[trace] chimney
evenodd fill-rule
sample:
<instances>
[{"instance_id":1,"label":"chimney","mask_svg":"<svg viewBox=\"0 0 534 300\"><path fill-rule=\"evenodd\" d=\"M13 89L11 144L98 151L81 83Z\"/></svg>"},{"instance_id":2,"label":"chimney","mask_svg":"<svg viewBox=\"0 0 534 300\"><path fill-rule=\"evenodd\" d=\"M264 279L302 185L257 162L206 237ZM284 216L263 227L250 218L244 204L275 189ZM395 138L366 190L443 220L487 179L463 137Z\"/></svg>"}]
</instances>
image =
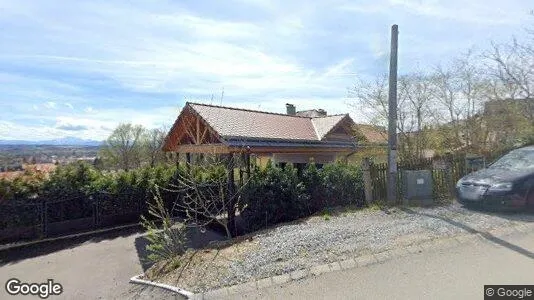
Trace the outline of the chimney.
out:
<instances>
[{"instance_id":1,"label":"chimney","mask_svg":"<svg viewBox=\"0 0 534 300\"><path fill-rule=\"evenodd\" d=\"M286 109L287 115L296 115L296 109L295 105L287 103L286 105Z\"/></svg>"},{"instance_id":2,"label":"chimney","mask_svg":"<svg viewBox=\"0 0 534 300\"><path fill-rule=\"evenodd\" d=\"M317 111L319 116L323 117L327 116L327 112L323 109L318 109Z\"/></svg>"}]
</instances>

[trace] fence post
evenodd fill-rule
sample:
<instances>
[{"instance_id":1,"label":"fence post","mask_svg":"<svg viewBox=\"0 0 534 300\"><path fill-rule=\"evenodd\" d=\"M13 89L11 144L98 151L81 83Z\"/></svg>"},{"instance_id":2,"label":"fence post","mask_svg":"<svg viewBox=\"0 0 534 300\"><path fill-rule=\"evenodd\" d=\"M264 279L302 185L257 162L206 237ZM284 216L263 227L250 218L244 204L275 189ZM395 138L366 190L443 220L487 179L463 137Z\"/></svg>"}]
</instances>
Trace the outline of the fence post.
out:
<instances>
[{"instance_id":1,"label":"fence post","mask_svg":"<svg viewBox=\"0 0 534 300\"><path fill-rule=\"evenodd\" d=\"M447 153L445 157L446 163L447 178L449 183L449 190L451 197L454 197L456 192L456 182L454 182L455 176L454 177L455 169L455 162L453 157L451 153Z\"/></svg>"},{"instance_id":2,"label":"fence post","mask_svg":"<svg viewBox=\"0 0 534 300\"><path fill-rule=\"evenodd\" d=\"M91 196L90 194L89 199L91 202L93 218L93 228L96 228L97 226L97 208L95 198L92 194Z\"/></svg>"},{"instance_id":3,"label":"fence post","mask_svg":"<svg viewBox=\"0 0 534 300\"><path fill-rule=\"evenodd\" d=\"M371 175L370 168L371 163L369 158L364 158L362 161L362 168L364 184L365 198L366 202L370 205L373 201L373 191Z\"/></svg>"},{"instance_id":4,"label":"fence post","mask_svg":"<svg viewBox=\"0 0 534 300\"><path fill-rule=\"evenodd\" d=\"M47 207L47 203L45 198L42 203L42 225L43 236L46 237L47 237L48 228Z\"/></svg>"},{"instance_id":5,"label":"fence post","mask_svg":"<svg viewBox=\"0 0 534 300\"><path fill-rule=\"evenodd\" d=\"M102 196L104 194L99 193L96 198L95 201L95 209L96 215L95 213L96 219L96 224L99 228L101 224L101 216L102 210L100 209Z\"/></svg>"},{"instance_id":6,"label":"fence post","mask_svg":"<svg viewBox=\"0 0 534 300\"><path fill-rule=\"evenodd\" d=\"M227 179L228 193L229 201L227 209L228 220L227 221L228 227L233 237L237 234L235 219L235 201L236 201L235 197L235 193L234 162L234 153L228 154L227 169L228 178Z\"/></svg>"}]
</instances>

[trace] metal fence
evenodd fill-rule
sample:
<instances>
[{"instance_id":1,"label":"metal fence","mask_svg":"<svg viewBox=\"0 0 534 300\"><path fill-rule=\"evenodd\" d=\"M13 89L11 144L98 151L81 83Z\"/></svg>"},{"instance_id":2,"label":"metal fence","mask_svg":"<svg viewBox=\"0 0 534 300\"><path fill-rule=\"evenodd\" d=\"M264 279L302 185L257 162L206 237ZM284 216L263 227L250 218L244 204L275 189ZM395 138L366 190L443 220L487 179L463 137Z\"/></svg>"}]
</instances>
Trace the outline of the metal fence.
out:
<instances>
[{"instance_id":1,"label":"metal fence","mask_svg":"<svg viewBox=\"0 0 534 300\"><path fill-rule=\"evenodd\" d=\"M35 199L23 201L12 201L0 204L0 242L7 242L16 240L49 237L130 223L139 222L140 216L147 213L146 199L138 194L127 194L113 195L104 193L95 194L50 201L46 199Z\"/></svg>"}]
</instances>

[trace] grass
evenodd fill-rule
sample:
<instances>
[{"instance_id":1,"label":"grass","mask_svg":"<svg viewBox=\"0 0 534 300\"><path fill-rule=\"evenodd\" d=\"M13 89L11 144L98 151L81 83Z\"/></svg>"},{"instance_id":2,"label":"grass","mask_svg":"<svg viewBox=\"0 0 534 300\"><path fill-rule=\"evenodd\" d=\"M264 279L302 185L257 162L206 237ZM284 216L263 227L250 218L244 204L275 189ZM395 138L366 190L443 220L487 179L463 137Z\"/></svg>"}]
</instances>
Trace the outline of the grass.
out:
<instances>
[{"instance_id":1,"label":"grass","mask_svg":"<svg viewBox=\"0 0 534 300\"><path fill-rule=\"evenodd\" d=\"M320 213L320 214L324 219L325 220L327 221L331 219L332 215L332 213L331 209L327 207L328 208L324 208Z\"/></svg>"},{"instance_id":2,"label":"grass","mask_svg":"<svg viewBox=\"0 0 534 300\"><path fill-rule=\"evenodd\" d=\"M172 259L169 264L168 266L168 270L170 271L178 269L181 265L181 261L180 258L176 257L177 258Z\"/></svg>"}]
</instances>

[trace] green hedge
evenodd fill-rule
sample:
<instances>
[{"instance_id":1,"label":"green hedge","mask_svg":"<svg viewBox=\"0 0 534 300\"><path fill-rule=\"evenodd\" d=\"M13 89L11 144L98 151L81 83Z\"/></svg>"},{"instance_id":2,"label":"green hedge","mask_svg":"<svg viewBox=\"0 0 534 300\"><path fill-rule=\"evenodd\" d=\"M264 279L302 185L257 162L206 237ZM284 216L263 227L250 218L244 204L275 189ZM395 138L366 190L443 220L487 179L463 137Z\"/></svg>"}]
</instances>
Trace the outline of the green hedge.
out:
<instances>
[{"instance_id":1,"label":"green hedge","mask_svg":"<svg viewBox=\"0 0 534 300\"><path fill-rule=\"evenodd\" d=\"M327 164L321 170L311 163L299 178L295 169L290 166L283 168L278 168L269 163L265 169L255 169L251 179L243 194L243 201L240 209L242 217L248 230L255 230L281 222L285 222L308 216L325 208L352 204L361 206L365 204L364 198L362 174L360 168L342 163Z\"/></svg>"},{"instance_id":2,"label":"green hedge","mask_svg":"<svg viewBox=\"0 0 534 300\"><path fill-rule=\"evenodd\" d=\"M100 215L111 215L139 211L146 212L146 202L153 199L153 191L155 186L166 186L173 181L173 177L179 170L173 166L165 166L149 167L128 171L101 171L84 162L77 162L67 165L58 167L47 178L38 174L26 174L22 177L11 180L0 180L0 196L2 200L0 204L0 229L25 225L34 225L35 213L37 206L29 206L24 204L39 203L45 200L48 204L47 215L49 222L56 222L92 216L94 199L98 201ZM162 193L167 198L171 196L167 193ZM16 214L12 213L15 208ZM12 212L4 214L8 211Z\"/></svg>"},{"instance_id":3,"label":"green hedge","mask_svg":"<svg viewBox=\"0 0 534 300\"><path fill-rule=\"evenodd\" d=\"M80 217L91 216L94 197L98 197L99 212L103 215L113 215L138 210L147 211L146 202L153 199L154 186L167 186L171 183L175 183L177 174L185 175L185 169L168 166L150 167L127 171L101 171L88 164L80 162L58 167L48 178L27 176L24 180L0 181L0 194L5 202L39 202L44 200L50 203L60 202L48 206L50 221L60 221ZM285 222L308 216L329 207L352 204L360 206L364 205L362 174L358 167L338 163L326 165L320 169L311 163L299 176L297 170L289 165L284 168L276 167L269 163L265 169L255 168L249 182L242 191L239 210L248 230L254 230L278 223ZM194 181L206 184L206 188L210 188L210 184L226 177L226 170L222 165L214 168L191 168L191 175ZM28 217L17 214L0 216L6 218L3 227L9 227L9 224L18 224L23 220L34 219L33 215ZM165 203L171 203L177 199L177 194L163 190L161 194Z\"/></svg>"},{"instance_id":4,"label":"green hedge","mask_svg":"<svg viewBox=\"0 0 534 300\"><path fill-rule=\"evenodd\" d=\"M240 210L247 227L250 230L256 230L263 227L282 222L290 221L311 214L311 209L309 199L305 185L299 179L297 175L297 170L289 166L283 169L275 167L270 162L265 169L255 169L252 177L244 191L242 196L245 200Z\"/></svg>"}]
</instances>

